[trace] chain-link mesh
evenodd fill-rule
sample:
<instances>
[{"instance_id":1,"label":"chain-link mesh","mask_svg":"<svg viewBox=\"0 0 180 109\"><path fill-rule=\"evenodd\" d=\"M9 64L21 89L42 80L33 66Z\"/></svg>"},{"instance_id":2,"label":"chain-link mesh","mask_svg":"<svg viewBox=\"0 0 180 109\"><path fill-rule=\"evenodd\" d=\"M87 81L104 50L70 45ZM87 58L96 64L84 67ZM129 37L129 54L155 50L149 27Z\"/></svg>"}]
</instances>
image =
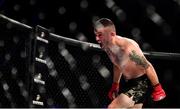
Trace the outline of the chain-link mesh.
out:
<instances>
[{"instance_id":1,"label":"chain-link mesh","mask_svg":"<svg viewBox=\"0 0 180 109\"><path fill-rule=\"evenodd\" d=\"M32 37L32 31L28 29L23 29L15 26L8 22L0 22L0 34L1 32L0 42L0 107L60 107L64 108L69 107L84 107L88 108L93 107L98 107L102 108L107 106L110 102L107 96L108 90L110 89L112 81L112 64L106 54L102 50L98 51L95 49L90 49L85 45L79 46L63 41L57 40L49 34L49 31L45 29L40 33L42 34L34 33L35 37ZM175 95L179 92L178 72L177 74L178 69L179 61L174 61L160 60L156 59L151 61L156 69L158 76L166 91L168 96L164 101L168 103L164 105L160 103L159 107L179 107L179 97ZM153 102L147 98L144 107L157 107L158 105L153 106ZM31 38L36 38L33 42ZM177 100L172 102L175 98Z\"/></svg>"},{"instance_id":2,"label":"chain-link mesh","mask_svg":"<svg viewBox=\"0 0 180 109\"><path fill-rule=\"evenodd\" d=\"M4 21L3 22L1 18L0 27L0 107L28 107L29 105L29 98L30 78L29 68L30 64L30 57L29 57L31 42L30 33L32 33L28 30L17 28L13 24L9 22Z\"/></svg>"},{"instance_id":3,"label":"chain-link mesh","mask_svg":"<svg viewBox=\"0 0 180 109\"><path fill-rule=\"evenodd\" d=\"M87 50L82 47L77 46L68 44L62 41L57 41L49 40L47 45L41 40L37 40L36 53L36 58L40 59L36 61L35 67L36 69L34 77L35 76L41 75L41 80L45 82L45 86L41 84L40 86L35 85L37 93L34 97L36 99L37 95L47 100L43 103L46 107L104 107L108 104L107 93L112 79L111 76L112 69L112 65L107 57L105 53L94 50ZM42 60L46 61L44 64ZM38 101L44 102L39 99ZM45 91L45 97L43 95Z\"/></svg>"}]
</instances>

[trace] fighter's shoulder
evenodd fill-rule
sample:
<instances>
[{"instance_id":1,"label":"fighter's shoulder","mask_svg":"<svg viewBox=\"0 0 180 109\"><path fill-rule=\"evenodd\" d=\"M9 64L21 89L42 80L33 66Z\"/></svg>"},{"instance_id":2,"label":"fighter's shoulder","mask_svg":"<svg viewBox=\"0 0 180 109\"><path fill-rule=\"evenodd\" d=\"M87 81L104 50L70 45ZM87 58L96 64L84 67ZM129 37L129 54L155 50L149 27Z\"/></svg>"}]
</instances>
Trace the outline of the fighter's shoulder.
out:
<instances>
[{"instance_id":1,"label":"fighter's shoulder","mask_svg":"<svg viewBox=\"0 0 180 109\"><path fill-rule=\"evenodd\" d=\"M123 43L127 45L127 44L129 45L133 45L140 46L138 44L135 40L125 37L118 36L118 37Z\"/></svg>"},{"instance_id":2,"label":"fighter's shoulder","mask_svg":"<svg viewBox=\"0 0 180 109\"><path fill-rule=\"evenodd\" d=\"M127 39L130 45L133 45L139 47L139 45L135 40L128 38Z\"/></svg>"}]
</instances>

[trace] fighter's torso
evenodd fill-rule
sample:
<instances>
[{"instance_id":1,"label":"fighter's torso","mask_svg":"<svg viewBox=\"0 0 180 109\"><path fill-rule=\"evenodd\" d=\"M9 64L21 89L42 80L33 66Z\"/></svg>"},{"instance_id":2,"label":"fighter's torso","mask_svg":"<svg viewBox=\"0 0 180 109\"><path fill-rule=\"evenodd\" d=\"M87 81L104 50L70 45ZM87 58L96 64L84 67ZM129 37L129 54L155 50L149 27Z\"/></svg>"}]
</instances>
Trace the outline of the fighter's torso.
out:
<instances>
[{"instance_id":1,"label":"fighter's torso","mask_svg":"<svg viewBox=\"0 0 180 109\"><path fill-rule=\"evenodd\" d=\"M105 50L113 64L119 67L121 70L123 74L123 75L126 79L130 79L138 77L144 74L145 72L144 68L132 60L132 56L135 51L136 55L137 53L138 55L139 49L136 45L137 44L129 44L129 45L123 48L118 46L119 45L114 45L105 49ZM132 41L131 43L133 43Z\"/></svg>"}]
</instances>

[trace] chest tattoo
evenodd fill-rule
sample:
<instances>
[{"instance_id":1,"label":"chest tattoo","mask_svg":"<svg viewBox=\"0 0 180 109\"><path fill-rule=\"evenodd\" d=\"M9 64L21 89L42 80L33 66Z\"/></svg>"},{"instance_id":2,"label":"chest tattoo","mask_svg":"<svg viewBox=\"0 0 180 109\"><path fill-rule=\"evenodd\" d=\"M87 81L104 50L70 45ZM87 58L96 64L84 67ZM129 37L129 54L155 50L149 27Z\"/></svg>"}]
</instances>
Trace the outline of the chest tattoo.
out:
<instances>
[{"instance_id":1,"label":"chest tattoo","mask_svg":"<svg viewBox=\"0 0 180 109\"><path fill-rule=\"evenodd\" d=\"M129 55L130 60L136 63L136 64L141 66L146 69L146 67L147 69L149 65L143 56L139 56L134 50L132 51L131 52Z\"/></svg>"}]
</instances>

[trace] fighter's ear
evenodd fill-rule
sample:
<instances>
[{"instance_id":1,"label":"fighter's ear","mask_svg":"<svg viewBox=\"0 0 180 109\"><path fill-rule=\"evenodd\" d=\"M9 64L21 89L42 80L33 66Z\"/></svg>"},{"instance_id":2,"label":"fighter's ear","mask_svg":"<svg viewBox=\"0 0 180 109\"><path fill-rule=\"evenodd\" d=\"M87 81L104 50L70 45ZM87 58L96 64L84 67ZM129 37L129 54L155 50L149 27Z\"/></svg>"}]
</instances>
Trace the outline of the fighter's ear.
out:
<instances>
[{"instance_id":1,"label":"fighter's ear","mask_svg":"<svg viewBox=\"0 0 180 109\"><path fill-rule=\"evenodd\" d=\"M116 34L113 30L111 33L111 36L115 36Z\"/></svg>"}]
</instances>

